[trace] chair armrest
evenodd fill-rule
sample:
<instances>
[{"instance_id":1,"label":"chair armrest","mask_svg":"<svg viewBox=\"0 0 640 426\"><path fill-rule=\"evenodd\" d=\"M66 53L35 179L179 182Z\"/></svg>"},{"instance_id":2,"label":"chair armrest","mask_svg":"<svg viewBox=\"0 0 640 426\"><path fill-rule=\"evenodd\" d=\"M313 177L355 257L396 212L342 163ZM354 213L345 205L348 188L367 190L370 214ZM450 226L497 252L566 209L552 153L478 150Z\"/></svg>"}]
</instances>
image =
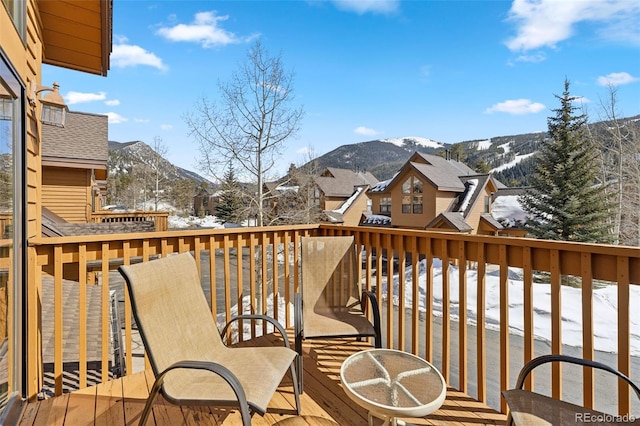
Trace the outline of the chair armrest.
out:
<instances>
[{"instance_id":1,"label":"chair armrest","mask_svg":"<svg viewBox=\"0 0 640 426\"><path fill-rule=\"evenodd\" d=\"M155 380L150 393L150 397L154 397L159 391L164 381L166 374L171 371L177 369L188 369L207 370L222 377L229 385L235 393L238 401L242 419L244 424L251 424L245 422L250 418L249 405L243 387L237 378L229 369L218 363L207 361L195 361L187 360L177 362L171 365L159 374Z\"/></svg>"},{"instance_id":2,"label":"chair armrest","mask_svg":"<svg viewBox=\"0 0 640 426\"><path fill-rule=\"evenodd\" d=\"M631 379L619 371L605 364L590 360L568 356L568 355L551 354L537 357L531 360L524 365L519 374L516 384L516 389L523 389L524 383L527 377L533 370L535 368L543 364L553 362L566 362L598 369L603 370L615 375L621 379L627 382L634 391L640 400L640 390L637 385L632 382Z\"/></svg>"},{"instance_id":3,"label":"chair armrest","mask_svg":"<svg viewBox=\"0 0 640 426\"><path fill-rule=\"evenodd\" d=\"M374 330L376 334L375 341L375 348L381 348L381 325L379 305L375 293L369 290L363 290L361 299L363 304L363 310L366 312L369 303L372 309L372 314L374 322Z\"/></svg>"},{"instance_id":4,"label":"chair armrest","mask_svg":"<svg viewBox=\"0 0 640 426\"><path fill-rule=\"evenodd\" d=\"M285 347L290 348L288 337L284 328L280 323L270 316L257 314L242 314L234 317L230 319L224 327L220 334L221 336L225 335L227 330L231 324L235 321L248 319L251 320L261 320L266 321L273 325L275 329L277 329L283 339Z\"/></svg>"}]
</instances>

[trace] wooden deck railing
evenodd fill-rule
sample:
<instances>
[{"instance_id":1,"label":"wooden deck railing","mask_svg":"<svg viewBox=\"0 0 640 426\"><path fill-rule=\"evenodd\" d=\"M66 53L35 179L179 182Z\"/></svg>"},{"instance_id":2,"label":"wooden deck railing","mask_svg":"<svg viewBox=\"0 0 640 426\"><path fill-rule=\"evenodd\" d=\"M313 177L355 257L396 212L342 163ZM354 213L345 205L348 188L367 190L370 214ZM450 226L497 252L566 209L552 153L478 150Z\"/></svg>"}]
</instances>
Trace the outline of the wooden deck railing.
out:
<instances>
[{"instance_id":1,"label":"wooden deck railing","mask_svg":"<svg viewBox=\"0 0 640 426\"><path fill-rule=\"evenodd\" d=\"M487 402L487 353L499 353L499 389L513 387L514 378L510 374L509 281L508 268L521 268L524 285L524 351L522 363L534 356L534 272L545 272L549 277L551 297L551 353L562 353L562 320L561 285L566 276L577 277L581 287L582 329L582 356L593 360L595 351L593 290L596 279L617 284L618 310L617 369L631 376L630 334L640 332L630 329L630 287L640 284L640 248L556 242L503 237L475 236L410 230L311 225L305 226L163 232L123 235L49 238L31 241L29 249L27 332L29 348L41 348L42 323L54 322L54 362L55 394L61 393L64 355L63 318L77 314L79 326L79 386L87 386L87 344L97 338L101 341L102 381L109 381L109 291L112 287L108 273L120 265L186 251L193 252L204 279L212 311L230 318L234 306L274 316L287 326L294 324L287 308L282 316L276 307L292 302L292 296L299 286L299 238L304 235L354 235L363 250L363 271L367 288L375 288L380 300L398 300L398 309L385 308L383 322L386 346L407 350L431 360L436 353L441 357L441 372L449 382L455 370L459 390L469 394L469 385L473 380L477 400ZM485 341L485 309L488 302L485 285L489 269L498 271L500 282L499 347L487 347ZM102 297L100 313L102 333L98 337L87 334L87 309L88 265L97 265L102 274L99 286ZM466 327L456 327L451 317L449 271L453 263L459 268L459 307L456 313L460 324L466 324L468 307L476 311L477 336L472 339ZM426 264L426 311L420 319L417 296L412 298L411 307L405 304L405 286L399 286L395 295L393 285L383 286L397 275L399 282L409 282L412 295L417 295L420 275L418 258ZM35 397L42 385L42 360L38 351L29 351L28 374L28 396ZM54 281L54 318L40 318L42 283L45 275ZM65 304L62 298L63 277L66 270L76 271L79 294L78 305ZM436 348L433 338L435 333L433 297L434 285L442 285L442 309L441 342ZM594 407L594 376L591 370L584 370L582 391L585 406ZM124 289L124 348L132 348L131 307ZM631 396L627 387L620 384L618 388L618 411L622 414L630 412ZM557 397L562 394L562 369L554 367L551 380L552 394ZM442 278L435 279L433 271L434 259L442 259ZM467 294L471 291L477 294L477 307L466 306ZM477 280L468 280L466 270L472 267L477 270ZM131 372L132 352L126 349L126 371ZM247 295L251 304L242 303ZM458 350L450 349L455 340ZM507 412L503 401L500 408ZM531 379L526 387L534 386Z\"/></svg>"},{"instance_id":2,"label":"wooden deck railing","mask_svg":"<svg viewBox=\"0 0 640 426\"><path fill-rule=\"evenodd\" d=\"M118 222L127 222L150 221L155 223L155 230L158 232L163 232L168 230L168 219L169 213L167 212L146 211L126 212L99 211L91 213L91 220L93 223Z\"/></svg>"}]
</instances>

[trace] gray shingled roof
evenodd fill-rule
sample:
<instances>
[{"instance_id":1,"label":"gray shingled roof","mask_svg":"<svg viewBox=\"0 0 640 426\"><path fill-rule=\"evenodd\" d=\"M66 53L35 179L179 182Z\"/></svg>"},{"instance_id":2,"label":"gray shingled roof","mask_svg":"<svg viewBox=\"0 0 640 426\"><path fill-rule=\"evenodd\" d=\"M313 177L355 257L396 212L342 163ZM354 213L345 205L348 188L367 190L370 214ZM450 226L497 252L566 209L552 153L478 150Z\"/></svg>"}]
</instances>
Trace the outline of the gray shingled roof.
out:
<instances>
[{"instance_id":1,"label":"gray shingled roof","mask_svg":"<svg viewBox=\"0 0 640 426\"><path fill-rule=\"evenodd\" d=\"M325 195L331 197L350 197L353 193L354 187L364 185L373 185L379 181L369 172L355 172L347 169L343 169L328 167L325 171L322 176L316 177L314 180L316 184Z\"/></svg>"},{"instance_id":2,"label":"gray shingled roof","mask_svg":"<svg viewBox=\"0 0 640 426\"><path fill-rule=\"evenodd\" d=\"M45 160L57 161L80 162L89 164L106 166L108 158L108 116L102 115L68 111L64 128L48 124L42 124L42 155Z\"/></svg>"},{"instance_id":3,"label":"gray shingled roof","mask_svg":"<svg viewBox=\"0 0 640 426\"><path fill-rule=\"evenodd\" d=\"M462 215L458 212L443 212L434 218L430 223L426 225L425 229L433 228L436 224L442 220L449 224L451 228L456 230L460 232L470 232L474 229L469 225L467 224Z\"/></svg>"},{"instance_id":4,"label":"gray shingled roof","mask_svg":"<svg viewBox=\"0 0 640 426\"><path fill-rule=\"evenodd\" d=\"M504 229L504 228L501 223L496 220L491 214L487 213L483 213L482 215L481 213L481 218L494 227L499 230Z\"/></svg>"}]
</instances>

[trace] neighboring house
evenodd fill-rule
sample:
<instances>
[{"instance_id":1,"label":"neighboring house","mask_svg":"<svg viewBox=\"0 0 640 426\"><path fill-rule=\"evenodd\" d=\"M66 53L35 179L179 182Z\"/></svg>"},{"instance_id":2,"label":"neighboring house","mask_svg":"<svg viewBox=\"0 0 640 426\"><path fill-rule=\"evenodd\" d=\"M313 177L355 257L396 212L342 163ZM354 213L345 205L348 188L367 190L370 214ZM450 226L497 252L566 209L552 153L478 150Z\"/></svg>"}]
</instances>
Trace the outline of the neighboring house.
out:
<instances>
[{"instance_id":1,"label":"neighboring house","mask_svg":"<svg viewBox=\"0 0 640 426\"><path fill-rule=\"evenodd\" d=\"M218 202L219 198L219 191L212 193L206 189L201 189L194 197L194 215L199 216L215 215Z\"/></svg>"},{"instance_id":2,"label":"neighboring house","mask_svg":"<svg viewBox=\"0 0 640 426\"><path fill-rule=\"evenodd\" d=\"M370 172L355 172L351 170L331 167L327 167L320 175L316 176L301 175L294 178L287 176L279 181L265 184L265 191L269 200L268 207L275 216L284 208L288 210L297 207L293 204L304 202L306 208L314 211L321 221L336 223L352 226L357 226L363 213L370 211L370 201L367 195L367 189L379 181ZM283 201L287 205L283 207Z\"/></svg>"},{"instance_id":3,"label":"neighboring house","mask_svg":"<svg viewBox=\"0 0 640 426\"><path fill-rule=\"evenodd\" d=\"M42 124L42 207L46 208L67 222L74 223L90 223L92 212L101 210L106 192L108 149L108 116L76 112L67 112L65 126L63 127L47 124Z\"/></svg>"},{"instance_id":4,"label":"neighboring house","mask_svg":"<svg viewBox=\"0 0 640 426\"><path fill-rule=\"evenodd\" d=\"M407 228L437 230L490 235L497 235L503 228L501 224L491 216L491 196L504 186L489 174L478 174L463 163L451 159L416 152L411 157L393 177L372 187L367 193L372 201L371 215L364 215L361 225L372 226L387 226Z\"/></svg>"}]
</instances>

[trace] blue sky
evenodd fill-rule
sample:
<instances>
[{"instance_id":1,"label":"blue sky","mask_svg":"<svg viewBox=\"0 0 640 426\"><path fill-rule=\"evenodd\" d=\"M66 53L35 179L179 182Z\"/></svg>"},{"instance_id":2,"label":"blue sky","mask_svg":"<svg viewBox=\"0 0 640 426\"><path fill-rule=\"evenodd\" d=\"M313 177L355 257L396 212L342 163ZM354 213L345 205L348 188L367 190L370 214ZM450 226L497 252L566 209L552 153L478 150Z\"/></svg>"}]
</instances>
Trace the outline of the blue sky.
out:
<instances>
[{"instance_id":1,"label":"blue sky","mask_svg":"<svg viewBox=\"0 0 640 426\"><path fill-rule=\"evenodd\" d=\"M592 122L604 117L601 104L608 101L610 86L617 91L617 109L620 116L640 115L640 2L636 0L585 1L581 0L450 1L348 0L224 1L113 0L113 49L108 77L100 77L45 65L42 84L57 82L71 110L109 115L109 139L121 142L141 140L151 145L158 136L167 148L167 158L176 165L196 171L197 144L189 136L184 117L202 96L216 100L218 81L225 82L246 58L247 51L258 37L271 56L279 54L286 69L293 71L296 100L306 110L299 134L287 144L278 173L285 173L290 163L301 164L309 158L308 150L319 156L340 146L374 139L419 136L445 143L546 130L548 118L560 104L554 96L562 93L565 78L571 81L571 94L580 97Z\"/></svg>"}]
</instances>

